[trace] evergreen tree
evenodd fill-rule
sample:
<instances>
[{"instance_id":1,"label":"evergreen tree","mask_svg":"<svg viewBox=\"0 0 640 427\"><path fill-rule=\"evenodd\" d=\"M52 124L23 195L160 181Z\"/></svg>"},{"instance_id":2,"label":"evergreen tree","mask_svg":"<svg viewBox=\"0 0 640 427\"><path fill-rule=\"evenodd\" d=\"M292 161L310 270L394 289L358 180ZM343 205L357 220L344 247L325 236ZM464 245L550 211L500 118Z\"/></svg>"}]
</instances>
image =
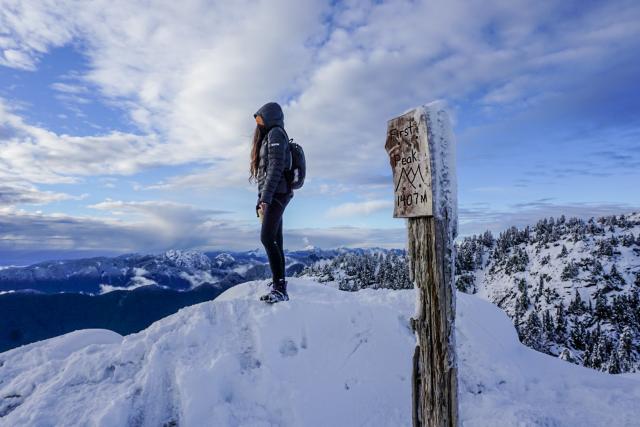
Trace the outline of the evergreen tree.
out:
<instances>
[{"instance_id":1,"label":"evergreen tree","mask_svg":"<svg viewBox=\"0 0 640 427\"><path fill-rule=\"evenodd\" d=\"M514 252L514 253L508 260L505 266L505 273L510 275L516 272L525 272L529 261L529 258L527 253L524 249L517 247Z\"/></svg>"},{"instance_id":2,"label":"evergreen tree","mask_svg":"<svg viewBox=\"0 0 640 427\"><path fill-rule=\"evenodd\" d=\"M529 315L527 319L523 333L523 343L529 347L533 348L537 350L542 350L543 347L541 343L542 329L542 325L538 316L536 312L532 311Z\"/></svg>"},{"instance_id":3,"label":"evergreen tree","mask_svg":"<svg viewBox=\"0 0 640 427\"><path fill-rule=\"evenodd\" d=\"M487 231L485 231L481 238L481 244L487 248L492 248L494 244L494 238L492 234L488 229Z\"/></svg>"},{"instance_id":4,"label":"evergreen tree","mask_svg":"<svg viewBox=\"0 0 640 427\"><path fill-rule=\"evenodd\" d=\"M630 247L630 246L634 245L635 241L635 236L632 234L634 233L631 233L623 235L622 240L622 245L626 247Z\"/></svg>"},{"instance_id":5,"label":"evergreen tree","mask_svg":"<svg viewBox=\"0 0 640 427\"><path fill-rule=\"evenodd\" d=\"M563 243L561 251L557 257L558 258L563 258L567 256L568 255L568 251L565 245Z\"/></svg>"},{"instance_id":6,"label":"evergreen tree","mask_svg":"<svg viewBox=\"0 0 640 427\"><path fill-rule=\"evenodd\" d=\"M605 277L607 285L609 290L615 290L620 291L626 284L626 282L622 275L619 272L615 264L613 264L610 273Z\"/></svg>"},{"instance_id":7,"label":"evergreen tree","mask_svg":"<svg viewBox=\"0 0 640 427\"><path fill-rule=\"evenodd\" d=\"M530 302L528 294L527 284L524 279L515 279L518 287L519 292L519 296L516 303L516 311L521 318L528 309Z\"/></svg>"},{"instance_id":8,"label":"evergreen tree","mask_svg":"<svg viewBox=\"0 0 640 427\"><path fill-rule=\"evenodd\" d=\"M595 276L601 276L604 271L603 267L601 263L598 259L595 259L593 264L592 271L592 275Z\"/></svg>"},{"instance_id":9,"label":"evergreen tree","mask_svg":"<svg viewBox=\"0 0 640 427\"><path fill-rule=\"evenodd\" d=\"M627 372L631 370L635 361L633 351L633 332L630 326L626 325L620 335L615 353L617 353L618 359L620 364L620 368L621 372Z\"/></svg>"},{"instance_id":10,"label":"evergreen tree","mask_svg":"<svg viewBox=\"0 0 640 427\"><path fill-rule=\"evenodd\" d=\"M615 350L610 354L609 359L607 365L607 372L611 374L617 374L621 373L621 364L619 359L618 354Z\"/></svg>"},{"instance_id":11,"label":"evergreen tree","mask_svg":"<svg viewBox=\"0 0 640 427\"><path fill-rule=\"evenodd\" d=\"M542 296L544 291L544 279L541 274L541 276L539 278L538 286L536 295L535 296L535 300L537 303Z\"/></svg>"},{"instance_id":12,"label":"evergreen tree","mask_svg":"<svg viewBox=\"0 0 640 427\"><path fill-rule=\"evenodd\" d=\"M596 320L603 320L609 317L610 313L610 309L608 305L607 300L603 292L598 292L596 298L595 309L594 316Z\"/></svg>"},{"instance_id":13,"label":"evergreen tree","mask_svg":"<svg viewBox=\"0 0 640 427\"><path fill-rule=\"evenodd\" d=\"M573 322L573 326L570 333L570 339L571 345L575 348L579 350L585 350L585 337L586 331L583 323L574 315Z\"/></svg>"},{"instance_id":14,"label":"evergreen tree","mask_svg":"<svg viewBox=\"0 0 640 427\"><path fill-rule=\"evenodd\" d=\"M566 339L567 325L565 314L564 306L562 300L556 309L555 324L555 334L558 339L562 342Z\"/></svg>"},{"instance_id":15,"label":"evergreen tree","mask_svg":"<svg viewBox=\"0 0 640 427\"><path fill-rule=\"evenodd\" d=\"M553 320L549 310L545 310L543 316L543 320L542 322L543 326L544 334L550 342L555 340L555 329Z\"/></svg>"},{"instance_id":16,"label":"evergreen tree","mask_svg":"<svg viewBox=\"0 0 640 427\"><path fill-rule=\"evenodd\" d=\"M566 281L576 278L579 274L579 266L572 260L570 260L565 266L561 274L561 280Z\"/></svg>"},{"instance_id":17,"label":"evergreen tree","mask_svg":"<svg viewBox=\"0 0 640 427\"><path fill-rule=\"evenodd\" d=\"M592 361L591 366L595 369L601 370L602 368L606 368L606 363L609 359L610 355L608 351L609 344L607 343L608 339L605 334L599 333L596 341L595 339L595 346L593 350Z\"/></svg>"},{"instance_id":18,"label":"evergreen tree","mask_svg":"<svg viewBox=\"0 0 640 427\"><path fill-rule=\"evenodd\" d=\"M568 312L571 314L579 315L584 313L585 309L584 304L580 295L580 294L576 288L575 291L574 297L570 303L568 308Z\"/></svg>"}]
</instances>

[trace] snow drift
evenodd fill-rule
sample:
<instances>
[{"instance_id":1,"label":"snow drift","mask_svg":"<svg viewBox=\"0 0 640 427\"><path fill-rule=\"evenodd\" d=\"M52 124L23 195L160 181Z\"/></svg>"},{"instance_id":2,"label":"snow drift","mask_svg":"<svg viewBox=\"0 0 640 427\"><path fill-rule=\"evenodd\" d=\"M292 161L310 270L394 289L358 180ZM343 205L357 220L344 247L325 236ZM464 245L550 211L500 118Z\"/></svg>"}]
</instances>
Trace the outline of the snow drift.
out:
<instances>
[{"instance_id":1,"label":"snow drift","mask_svg":"<svg viewBox=\"0 0 640 427\"><path fill-rule=\"evenodd\" d=\"M364 290L350 294L306 279L290 279L291 302L269 306L256 302L257 295L265 290L264 281L248 282L230 289L213 301L182 309L178 313L157 322L144 331L124 337L106 330L83 330L0 353L0 425L22 426L47 425L147 426L322 425L383 425L396 426L411 425L411 359L415 341L408 322L416 301L414 291ZM500 309L474 296L458 293L456 336L459 358L461 420L464 426L518 425L522 426L633 425L640 417L640 375L613 376L573 365L527 348L519 343L510 320Z\"/></svg>"}]
</instances>

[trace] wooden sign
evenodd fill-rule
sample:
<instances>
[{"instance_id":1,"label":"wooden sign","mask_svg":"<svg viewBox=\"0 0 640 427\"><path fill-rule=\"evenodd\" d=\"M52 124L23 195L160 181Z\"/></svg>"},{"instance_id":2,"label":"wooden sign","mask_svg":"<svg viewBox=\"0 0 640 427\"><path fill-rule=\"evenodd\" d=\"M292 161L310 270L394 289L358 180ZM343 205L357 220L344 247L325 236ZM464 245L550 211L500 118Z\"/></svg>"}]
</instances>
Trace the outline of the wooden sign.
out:
<instances>
[{"instance_id":1,"label":"wooden sign","mask_svg":"<svg viewBox=\"0 0 640 427\"><path fill-rule=\"evenodd\" d=\"M389 120L385 148L388 153L393 174L394 192L394 218L429 216L433 215L433 198L431 181L430 158L425 117L421 109L414 109L396 118Z\"/></svg>"},{"instance_id":2,"label":"wooden sign","mask_svg":"<svg viewBox=\"0 0 640 427\"><path fill-rule=\"evenodd\" d=\"M416 108L389 121L385 148L389 156L392 169L395 195L394 217L408 217L407 224L409 271L411 279L419 290L417 294L416 314L410 321L417 338L413 361L412 392L413 427L457 427L459 423L457 368L455 338L455 251L454 240L457 234L457 186L455 152L456 145L445 105L439 102L433 102Z\"/></svg>"}]
</instances>

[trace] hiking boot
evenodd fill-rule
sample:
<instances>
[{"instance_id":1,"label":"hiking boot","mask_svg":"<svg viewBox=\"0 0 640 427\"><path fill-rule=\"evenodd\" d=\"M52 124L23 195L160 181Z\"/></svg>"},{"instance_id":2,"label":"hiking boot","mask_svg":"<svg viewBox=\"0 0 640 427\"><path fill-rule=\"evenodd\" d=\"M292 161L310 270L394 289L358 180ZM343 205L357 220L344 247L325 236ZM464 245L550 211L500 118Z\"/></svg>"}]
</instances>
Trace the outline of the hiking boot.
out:
<instances>
[{"instance_id":1,"label":"hiking boot","mask_svg":"<svg viewBox=\"0 0 640 427\"><path fill-rule=\"evenodd\" d=\"M262 301L265 301L268 297L270 293L274 288L274 282L272 281L270 281L266 283L265 284L269 290L266 294L262 295L259 299Z\"/></svg>"},{"instance_id":2,"label":"hiking boot","mask_svg":"<svg viewBox=\"0 0 640 427\"><path fill-rule=\"evenodd\" d=\"M286 280L282 280L277 285L270 281L269 285L271 288L270 292L260 297L260 300L265 302L272 303L289 300L289 298L286 289L287 284Z\"/></svg>"},{"instance_id":3,"label":"hiking boot","mask_svg":"<svg viewBox=\"0 0 640 427\"><path fill-rule=\"evenodd\" d=\"M260 299L265 302L271 304L278 302L287 301L289 300L288 294L284 291L280 291L274 288L271 292L261 297Z\"/></svg>"}]
</instances>

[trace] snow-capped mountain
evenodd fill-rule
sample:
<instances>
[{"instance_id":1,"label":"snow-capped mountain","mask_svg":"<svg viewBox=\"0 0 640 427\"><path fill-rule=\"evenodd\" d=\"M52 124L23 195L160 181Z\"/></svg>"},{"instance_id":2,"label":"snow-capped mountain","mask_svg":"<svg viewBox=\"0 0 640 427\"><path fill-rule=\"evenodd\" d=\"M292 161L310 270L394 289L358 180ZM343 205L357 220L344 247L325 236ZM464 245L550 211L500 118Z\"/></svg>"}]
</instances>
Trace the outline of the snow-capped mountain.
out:
<instances>
[{"instance_id":1,"label":"snow-capped mountain","mask_svg":"<svg viewBox=\"0 0 640 427\"><path fill-rule=\"evenodd\" d=\"M210 270L213 266L210 258L202 252L193 250L177 250L173 249L165 252L162 256L170 263L187 271Z\"/></svg>"},{"instance_id":2,"label":"snow-capped mountain","mask_svg":"<svg viewBox=\"0 0 640 427\"><path fill-rule=\"evenodd\" d=\"M364 289L358 292L344 292L308 279L292 278L290 286L291 302L271 306L260 303L256 297L265 290L264 282L246 282L227 291L216 300L186 308L127 338L106 330L82 330L0 354L0 424L26 427L52 424L110 426L219 426L242 425L317 426L336 425L411 426L411 369L415 339L408 322L415 305L415 290ZM519 344L513 324L501 310L478 297L457 292L456 328L459 371L460 419L465 427L508 425L531 426L633 426L640 417L640 374L610 375L567 363Z\"/></svg>"},{"instance_id":3,"label":"snow-capped mountain","mask_svg":"<svg viewBox=\"0 0 640 427\"><path fill-rule=\"evenodd\" d=\"M82 328L107 328L124 335L139 331L158 319L174 313L180 308L212 299L230 287L244 281L268 278L271 274L264 251L202 253L197 251L172 250L156 255L129 254L113 258L94 258L77 260L44 262L23 268L13 268L0 271L0 289L3 284L8 290L0 290L0 352ZM350 253L372 253L376 250L368 250L339 248L334 250L321 250L286 252L288 276L299 273L307 265Z\"/></svg>"},{"instance_id":4,"label":"snow-capped mountain","mask_svg":"<svg viewBox=\"0 0 640 427\"><path fill-rule=\"evenodd\" d=\"M169 250L159 254L125 254L115 257L98 257L82 259L46 261L24 267L9 267L0 269L0 291L31 290L48 293L63 292L76 292L96 294L125 289L133 289L141 286L152 285L178 290L188 290L204 284L213 284L220 283L224 286L249 280L262 279L271 276L264 251L256 250L244 252L203 252L192 250ZM343 251L360 251L360 249L344 249L301 251L285 251L287 275L294 275L310 264L321 259L330 258Z\"/></svg>"},{"instance_id":5,"label":"snow-capped mountain","mask_svg":"<svg viewBox=\"0 0 640 427\"><path fill-rule=\"evenodd\" d=\"M214 262L217 267L220 268L227 268L231 266L236 262L235 258L231 255L227 253L221 253L214 258Z\"/></svg>"},{"instance_id":6,"label":"snow-capped mountain","mask_svg":"<svg viewBox=\"0 0 640 427\"><path fill-rule=\"evenodd\" d=\"M640 371L640 213L627 215L611 216L587 220L562 217L545 219L530 227L508 229L495 238L489 233L463 239L459 244L457 262L457 285L460 290L476 294L498 305L513 319L523 343L533 348L585 366L614 373Z\"/></svg>"},{"instance_id":7,"label":"snow-capped mountain","mask_svg":"<svg viewBox=\"0 0 640 427\"><path fill-rule=\"evenodd\" d=\"M126 254L115 257L98 257L82 259L47 261L24 267L14 267L0 270L0 290L14 290L31 289L46 293L65 292L77 292L97 294L120 289L131 289L146 285L154 285L179 290L187 290L204 283L212 284L224 280L230 272L213 268L211 260L203 252L171 250L160 254ZM231 277L226 281L234 281Z\"/></svg>"}]
</instances>

